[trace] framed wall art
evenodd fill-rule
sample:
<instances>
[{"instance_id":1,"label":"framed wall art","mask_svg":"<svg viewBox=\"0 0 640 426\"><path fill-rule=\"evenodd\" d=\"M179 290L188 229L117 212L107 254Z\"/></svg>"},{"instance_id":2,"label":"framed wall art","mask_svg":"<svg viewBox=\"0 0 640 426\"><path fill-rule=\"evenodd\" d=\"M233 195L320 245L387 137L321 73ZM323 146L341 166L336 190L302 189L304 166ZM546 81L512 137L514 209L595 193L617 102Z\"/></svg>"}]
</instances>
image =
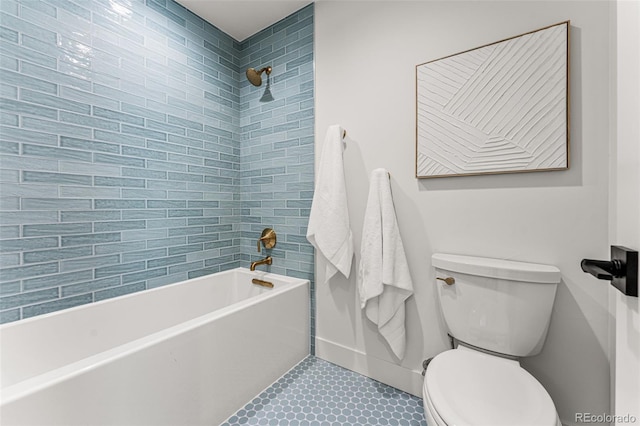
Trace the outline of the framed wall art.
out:
<instances>
[{"instance_id":1,"label":"framed wall art","mask_svg":"<svg viewBox=\"0 0 640 426\"><path fill-rule=\"evenodd\" d=\"M558 170L569 169L569 21L561 23L425 63L416 66L416 178L422 178Z\"/></svg>"}]
</instances>

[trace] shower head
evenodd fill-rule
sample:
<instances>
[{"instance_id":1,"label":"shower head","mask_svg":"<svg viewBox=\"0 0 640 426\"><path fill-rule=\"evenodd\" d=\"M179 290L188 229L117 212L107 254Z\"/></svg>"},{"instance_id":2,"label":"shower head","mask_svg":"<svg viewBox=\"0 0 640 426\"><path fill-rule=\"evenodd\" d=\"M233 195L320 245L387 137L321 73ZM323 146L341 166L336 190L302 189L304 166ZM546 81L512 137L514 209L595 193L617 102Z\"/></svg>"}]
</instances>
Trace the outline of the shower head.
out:
<instances>
[{"instance_id":1,"label":"shower head","mask_svg":"<svg viewBox=\"0 0 640 426\"><path fill-rule=\"evenodd\" d=\"M246 72L247 78L252 85L256 86L260 86L262 83L261 73L266 72L267 76L271 73L272 69L269 65L259 70L252 68L248 68Z\"/></svg>"},{"instance_id":2,"label":"shower head","mask_svg":"<svg viewBox=\"0 0 640 426\"><path fill-rule=\"evenodd\" d=\"M274 98L272 94L271 95L270 84L269 75L267 75L267 82L264 94L262 96L259 100L259 102L269 102L274 100Z\"/></svg>"}]
</instances>

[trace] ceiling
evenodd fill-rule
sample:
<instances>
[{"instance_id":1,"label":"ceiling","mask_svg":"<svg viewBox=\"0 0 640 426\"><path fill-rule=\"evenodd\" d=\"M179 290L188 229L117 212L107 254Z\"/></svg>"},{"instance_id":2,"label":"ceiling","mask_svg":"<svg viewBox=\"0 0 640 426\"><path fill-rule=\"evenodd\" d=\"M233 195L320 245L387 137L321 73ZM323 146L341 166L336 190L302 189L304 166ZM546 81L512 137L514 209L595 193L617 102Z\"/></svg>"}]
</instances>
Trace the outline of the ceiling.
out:
<instances>
[{"instance_id":1,"label":"ceiling","mask_svg":"<svg viewBox=\"0 0 640 426\"><path fill-rule=\"evenodd\" d=\"M300 0L177 0L180 4L234 38L238 41L242 41L252 35L284 18L313 1L309 0L304 1Z\"/></svg>"}]
</instances>

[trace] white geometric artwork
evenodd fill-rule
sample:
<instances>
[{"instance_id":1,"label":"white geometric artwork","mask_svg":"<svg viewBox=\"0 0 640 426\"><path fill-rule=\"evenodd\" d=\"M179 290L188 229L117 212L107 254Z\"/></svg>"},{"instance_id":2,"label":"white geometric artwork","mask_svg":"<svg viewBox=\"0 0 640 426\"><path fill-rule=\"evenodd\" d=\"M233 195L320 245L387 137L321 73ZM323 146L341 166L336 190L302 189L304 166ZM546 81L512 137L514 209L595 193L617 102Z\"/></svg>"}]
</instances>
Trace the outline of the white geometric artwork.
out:
<instances>
[{"instance_id":1,"label":"white geometric artwork","mask_svg":"<svg viewBox=\"0 0 640 426\"><path fill-rule=\"evenodd\" d=\"M569 21L419 65L416 69L417 88L416 107L417 114L416 177L423 178L568 169L569 165L568 98L568 49Z\"/></svg>"}]
</instances>

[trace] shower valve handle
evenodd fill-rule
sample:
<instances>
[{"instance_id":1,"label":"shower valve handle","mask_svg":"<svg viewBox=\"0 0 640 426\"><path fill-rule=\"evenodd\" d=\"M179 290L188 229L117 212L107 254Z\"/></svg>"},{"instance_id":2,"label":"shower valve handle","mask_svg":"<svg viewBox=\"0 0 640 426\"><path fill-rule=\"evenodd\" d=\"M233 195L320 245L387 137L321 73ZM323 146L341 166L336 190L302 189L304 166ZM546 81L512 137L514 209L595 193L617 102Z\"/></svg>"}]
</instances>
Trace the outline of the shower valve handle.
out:
<instances>
[{"instance_id":1,"label":"shower valve handle","mask_svg":"<svg viewBox=\"0 0 640 426\"><path fill-rule=\"evenodd\" d=\"M270 249L275 247L277 240L276 233L273 229L269 228L265 228L262 232L261 237L257 241L257 251L261 253L261 244L264 244L265 249Z\"/></svg>"}]
</instances>

